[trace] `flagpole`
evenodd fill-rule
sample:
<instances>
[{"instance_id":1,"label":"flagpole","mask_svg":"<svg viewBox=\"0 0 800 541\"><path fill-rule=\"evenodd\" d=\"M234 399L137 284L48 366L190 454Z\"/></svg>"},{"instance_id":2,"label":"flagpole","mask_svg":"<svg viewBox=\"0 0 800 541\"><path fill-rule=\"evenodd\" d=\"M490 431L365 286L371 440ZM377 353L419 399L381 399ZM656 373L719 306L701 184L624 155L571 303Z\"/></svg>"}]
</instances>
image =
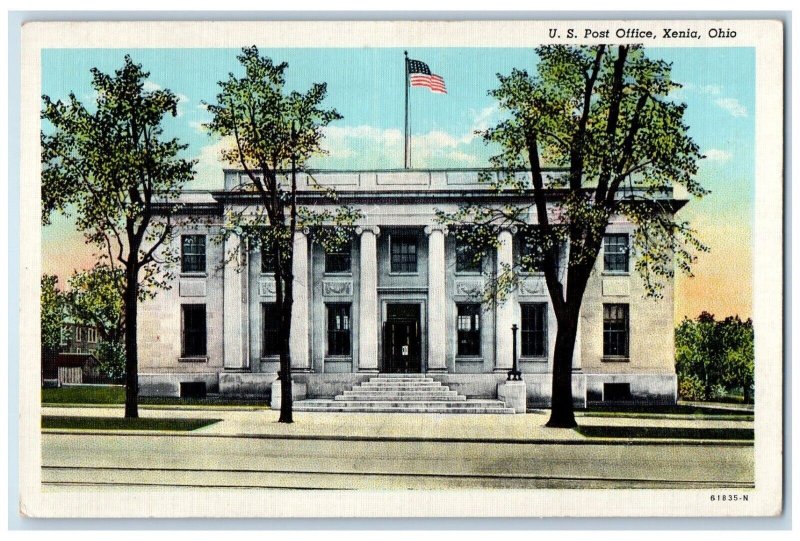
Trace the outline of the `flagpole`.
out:
<instances>
[{"instance_id":1,"label":"flagpole","mask_svg":"<svg viewBox=\"0 0 800 541\"><path fill-rule=\"evenodd\" d=\"M409 147L409 109L408 105L409 97L409 78L408 55L407 51L404 51L405 61L405 122L404 167L405 169L409 169L410 158Z\"/></svg>"}]
</instances>

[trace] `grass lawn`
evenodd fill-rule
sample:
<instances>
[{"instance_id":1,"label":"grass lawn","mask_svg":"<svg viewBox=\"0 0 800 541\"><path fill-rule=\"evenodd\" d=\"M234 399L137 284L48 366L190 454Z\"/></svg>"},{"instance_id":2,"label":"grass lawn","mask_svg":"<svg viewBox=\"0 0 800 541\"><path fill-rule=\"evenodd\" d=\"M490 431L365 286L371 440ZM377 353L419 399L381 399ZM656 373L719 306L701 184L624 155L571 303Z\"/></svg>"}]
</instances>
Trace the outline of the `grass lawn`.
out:
<instances>
[{"instance_id":1,"label":"grass lawn","mask_svg":"<svg viewBox=\"0 0 800 541\"><path fill-rule=\"evenodd\" d=\"M175 431L190 431L217 423L220 419L186 419L164 418L144 418L126 419L122 417L88 417L66 416L42 416L41 428L50 429L71 429L94 430L152 430Z\"/></svg>"},{"instance_id":2,"label":"grass lawn","mask_svg":"<svg viewBox=\"0 0 800 541\"><path fill-rule=\"evenodd\" d=\"M699 418L723 418L733 420L752 420L753 412L748 410L742 410L738 411L704 406L676 405L655 405L651 406L640 405L636 406L594 406L581 410L576 410L576 414L597 417L615 417L619 416L632 417L668 416L672 415L695 416Z\"/></svg>"},{"instance_id":3,"label":"grass lawn","mask_svg":"<svg viewBox=\"0 0 800 541\"><path fill-rule=\"evenodd\" d=\"M118 405L125 403L125 386L99 385L95 386L87 385L75 385L56 388L42 388L42 404L75 404ZM235 399L213 397L205 398L151 397L139 397L139 405L161 405L234 406L269 406L268 398L257 400Z\"/></svg>"},{"instance_id":4,"label":"grass lawn","mask_svg":"<svg viewBox=\"0 0 800 541\"><path fill-rule=\"evenodd\" d=\"M575 430L584 436L602 438L650 438L689 439L730 440L754 440L754 430L742 428L689 428L667 427L637 427L615 426L579 426Z\"/></svg>"},{"instance_id":5,"label":"grass lawn","mask_svg":"<svg viewBox=\"0 0 800 541\"><path fill-rule=\"evenodd\" d=\"M73 386L64 386L56 388L42 388L42 403L53 404L123 404L125 397L125 387L118 385L77 385Z\"/></svg>"}]
</instances>

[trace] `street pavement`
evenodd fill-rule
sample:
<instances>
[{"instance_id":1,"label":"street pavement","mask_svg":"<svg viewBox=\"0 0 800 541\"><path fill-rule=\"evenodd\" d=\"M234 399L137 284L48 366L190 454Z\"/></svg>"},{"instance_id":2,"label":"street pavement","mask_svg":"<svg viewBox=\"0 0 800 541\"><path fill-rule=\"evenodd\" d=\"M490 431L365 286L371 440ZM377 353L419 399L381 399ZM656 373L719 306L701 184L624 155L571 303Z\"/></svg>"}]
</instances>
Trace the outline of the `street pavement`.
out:
<instances>
[{"instance_id":1,"label":"street pavement","mask_svg":"<svg viewBox=\"0 0 800 541\"><path fill-rule=\"evenodd\" d=\"M141 408L141 417L175 417L221 419L218 423L190 432L173 432L42 430L42 482L48 490L73 489L77 486L108 487L151 486L332 489L569 488L753 487L753 442L633 440L590 439L573 430L544 428L547 412L535 412L524 415L371 414L343 413L295 413L295 424L277 424L278 412L267 408L219 408ZM647 419L616 417L578 417L581 425L705 427L712 428L752 428L752 422L725 420ZM121 407L86 408L44 407L44 415L122 416Z\"/></svg>"}]
</instances>

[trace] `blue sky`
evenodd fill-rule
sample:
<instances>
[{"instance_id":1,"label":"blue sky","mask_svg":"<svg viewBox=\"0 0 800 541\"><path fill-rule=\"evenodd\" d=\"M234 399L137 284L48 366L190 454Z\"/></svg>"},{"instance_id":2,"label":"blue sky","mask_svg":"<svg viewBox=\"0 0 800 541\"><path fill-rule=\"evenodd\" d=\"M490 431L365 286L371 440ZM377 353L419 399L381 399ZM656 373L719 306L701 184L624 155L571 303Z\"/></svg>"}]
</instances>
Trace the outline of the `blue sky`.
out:
<instances>
[{"instance_id":1,"label":"blue sky","mask_svg":"<svg viewBox=\"0 0 800 541\"><path fill-rule=\"evenodd\" d=\"M710 311L750 315L750 283L754 174L754 140L755 60L753 48L660 48L647 50L649 56L673 62L673 79L685 85L675 96L688 104L686 119L691 135L708 157L701 164L699 181L713 193L702 200L690 203L681 214L696 225L712 248L712 253L704 256L697 268L698 280L679 282L678 289L690 288L677 302L679 312L695 315L699 293L730 290L731 281L736 279L738 295L729 303L704 293ZM314 82L328 82L327 106L335 108L345 117L328 127L326 145L331 154L313 161L316 167L343 169L403 167L404 81L403 49L392 48L308 49L259 49L277 62L288 61L287 87L304 91ZM84 102L92 99L90 67L109 73L120 67L127 52L150 73L150 84L170 89L180 96L179 116L166 121L166 132L188 144L187 156L199 159L193 188L221 188L223 164L217 159L221 144L200 126L211 118L200 102L214 102L218 81L226 78L229 72L240 73L235 49L61 49L42 52L42 94L64 99L71 91ZM492 152L474 134L474 130L488 127L499 118L497 108L487 91L497 86L496 73L508 74L515 67L535 72L536 56L533 49L477 48L409 49L409 57L424 61L447 82L448 95L438 95L421 88L410 89L412 167L483 167ZM43 250L59 250L61 236L75 237L64 220L45 230ZM740 261L736 276L722 267L733 257Z\"/></svg>"}]
</instances>

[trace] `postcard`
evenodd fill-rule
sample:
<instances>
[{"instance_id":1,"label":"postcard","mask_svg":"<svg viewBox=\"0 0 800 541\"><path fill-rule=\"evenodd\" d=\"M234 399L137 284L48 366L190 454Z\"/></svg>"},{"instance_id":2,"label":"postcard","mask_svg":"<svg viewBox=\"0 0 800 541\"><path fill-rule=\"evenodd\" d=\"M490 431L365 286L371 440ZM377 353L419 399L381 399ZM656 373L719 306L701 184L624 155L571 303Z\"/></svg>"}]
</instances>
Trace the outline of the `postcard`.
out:
<instances>
[{"instance_id":1,"label":"postcard","mask_svg":"<svg viewBox=\"0 0 800 541\"><path fill-rule=\"evenodd\" d=\"M783 506L783 26L779 20L468 21L41 22L25 24L22 31L20 309L20 514L30 517L516 517L777 516Z\"/></svg>"}]
</instances>

